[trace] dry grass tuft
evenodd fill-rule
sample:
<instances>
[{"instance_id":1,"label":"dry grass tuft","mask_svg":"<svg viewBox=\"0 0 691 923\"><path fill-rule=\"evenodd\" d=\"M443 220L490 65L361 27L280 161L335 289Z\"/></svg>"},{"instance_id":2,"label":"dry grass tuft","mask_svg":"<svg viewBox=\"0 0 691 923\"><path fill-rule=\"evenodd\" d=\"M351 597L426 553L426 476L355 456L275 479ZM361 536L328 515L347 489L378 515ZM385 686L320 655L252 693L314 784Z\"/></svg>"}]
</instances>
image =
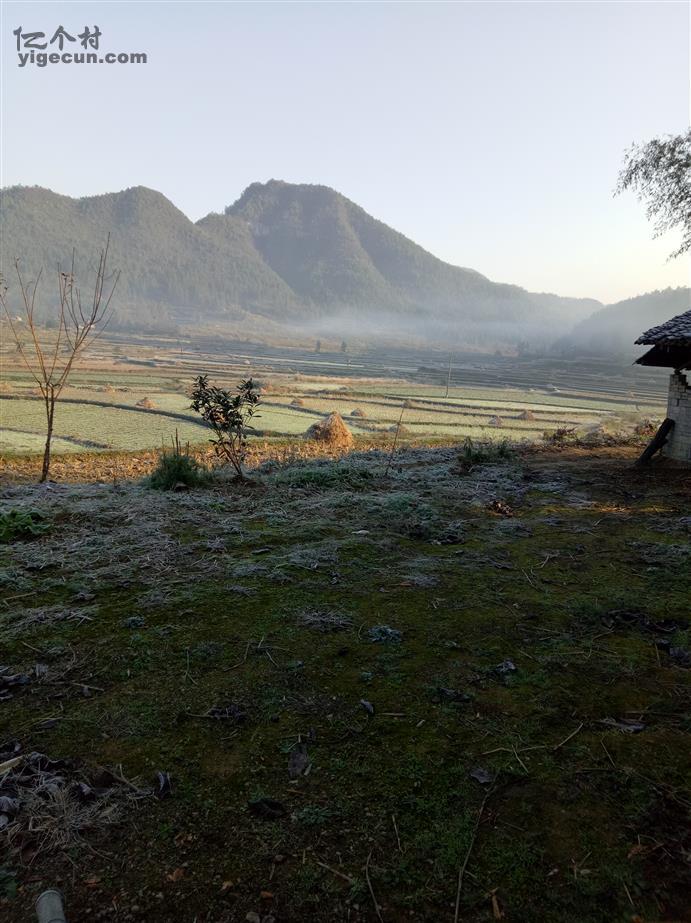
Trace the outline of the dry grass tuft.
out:
<instances>
[{"instance_id":1,"label":"dry grass tuft","mask_svg":"<svg viewBox=\"0 0 691 923\"><path fill-rule=\"evenodd\" d=\"M128 796L121 791L112 790L91 801L80 801L69 787L48 782L33 789L26 790L20 796L20 811L15 820L7 829L8 845L11 846L28 836L35 844L35 853L62 851L85 845L84 835L100 831L116 823L121 819Z\"/></svg>"},{"instance_id":2,"label":"dry grass tuft","mask_svg":"<svg viewBox=\"0 0 691 923\"><path fill-rule=\"evenodd\" d=\"M42 853L62 852L87 845L86 835L100 833L119 821L135 800L153 795L153 789L140 788L113 772L106 769L89 775L79 770L72 760L52 760L43 754L34 752L5 763L6 769L0 779L0 804L3 810L0 817L4 818L1 834L7 849L15 854L21 862L33 863Z\"/></svg>"},{"instance_id":3,"label":"dry grass tuft","mask_svg":"<svg viewBox=\"0 0 691 923\"><path fill-rule=\"evenodd\" d=\"M92 621L95 611L93 607L88 607L72 609L57 605L32 608L25 608L20 617L5 628L8 636L24 635L36 627L41 626L51 625L57 622L74 622L80 624L85 621Z\"/></svg>"}]
</instances>

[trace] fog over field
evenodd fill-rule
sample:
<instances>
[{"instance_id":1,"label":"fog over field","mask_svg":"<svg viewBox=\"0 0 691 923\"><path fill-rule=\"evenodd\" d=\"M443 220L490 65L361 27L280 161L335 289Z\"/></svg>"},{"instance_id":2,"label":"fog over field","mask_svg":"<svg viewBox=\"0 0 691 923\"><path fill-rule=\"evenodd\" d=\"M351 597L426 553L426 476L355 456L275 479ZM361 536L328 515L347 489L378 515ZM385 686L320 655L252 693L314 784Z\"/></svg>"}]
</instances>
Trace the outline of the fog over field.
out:
<instances>
[{"instance_id":1,"label":"fog over field","mask_svg":"<svg viewBox=\"0 0 691 923\"><path fill-rule=\"evenodd\" d=\"M233 205L193 223L160 193L141 187L96 197L72 199L38 187L17 187L2 191L3 232L0 249L0 263L6 279L16 289L13 259L20 254L22 271L31 279L44 269L38 309L47 319L55 306L56 293L51 268L70 266L73 250L82 274L93 264L97 247L111 235L110 264L121 271L112 325L115 329L186 334L214 329L237 338L242 333L264 340L344 335L364 343L403 343L464 349L520 348L545 352L564 336L569 347L588 347L588 339L578 334L568 340L574 326L601 311L595 326L598 352L621 351L623 337L636 331L626 323L618 337L606 317L634 317L642 329L657 322L664 310L677 314L689 307L689 289L676 289L639 297L635 313L604 306L596 300L529 292L518 286L493 282L476 271L446 264L329 187L273 181L251 184Z\"/></svg>"}]
</instances>

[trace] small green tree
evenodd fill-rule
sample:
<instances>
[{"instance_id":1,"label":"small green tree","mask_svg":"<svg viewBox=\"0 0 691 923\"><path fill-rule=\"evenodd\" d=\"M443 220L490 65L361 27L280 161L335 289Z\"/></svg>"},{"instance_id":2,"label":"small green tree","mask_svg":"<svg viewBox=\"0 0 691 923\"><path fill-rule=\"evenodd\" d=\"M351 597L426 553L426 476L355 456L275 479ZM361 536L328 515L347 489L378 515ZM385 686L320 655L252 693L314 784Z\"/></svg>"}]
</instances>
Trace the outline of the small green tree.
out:
<instances>
[{"instance_id":1,"label":"small green tree","mask_svg":"<svg viewBox=\"0 0 691 923\"><path fill-rule=\"evenodd\" d=\"M192 401L191 408L200 414L205 423L213 430L215 437L209 440L214 447L216 455L231 464L240 479L245 479L243 467L247 449L247 432L252 428L249 422L255 414L260 401L259 393L252 379L243 380L237 388L237 393L233 394L226 390L209 384L207 375L199 375L194 381L191 397Z\"/></svg>"}]
</instances>

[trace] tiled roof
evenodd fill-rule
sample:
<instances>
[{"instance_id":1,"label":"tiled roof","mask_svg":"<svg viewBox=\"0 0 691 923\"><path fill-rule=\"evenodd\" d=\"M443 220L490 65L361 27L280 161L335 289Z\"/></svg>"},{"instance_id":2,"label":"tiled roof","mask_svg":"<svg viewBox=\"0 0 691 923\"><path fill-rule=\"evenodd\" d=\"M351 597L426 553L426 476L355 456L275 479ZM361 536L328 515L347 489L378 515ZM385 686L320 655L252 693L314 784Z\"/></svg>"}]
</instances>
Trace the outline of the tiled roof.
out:
<instances>
[{"instance_id":1,"label":"tiled roof","mask_svg":"<svg viewBox=\"0 0 691 923\"><path fill-rule=\"evenodd\" d=\"M636 340L636 344L662 345L686 345L691 346L691 309L672 318L664 323L648 330Z\"/></svg>"}]
</instances>

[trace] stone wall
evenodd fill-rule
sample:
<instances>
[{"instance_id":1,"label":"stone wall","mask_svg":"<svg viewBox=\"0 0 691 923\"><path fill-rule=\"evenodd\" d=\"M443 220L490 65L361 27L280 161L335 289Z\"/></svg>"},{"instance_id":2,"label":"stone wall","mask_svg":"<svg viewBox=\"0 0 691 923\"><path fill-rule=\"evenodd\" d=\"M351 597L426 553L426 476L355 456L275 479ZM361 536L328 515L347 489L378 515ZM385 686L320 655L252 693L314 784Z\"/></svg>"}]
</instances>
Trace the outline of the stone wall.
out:
<instances>
[{"instance_id":1,"label":"stone wall","mask_svg":"<svg viewBox=\"0 0 691 923\"><path fill-rule=\"evenodd\" d=\"M685 376L679 372L675 372L670 378L667 416L675 421L674 429L668 438L668 442L663 449L663 454L682 461L691 462L691 390Z\"/></svg>"}]
</instances>

